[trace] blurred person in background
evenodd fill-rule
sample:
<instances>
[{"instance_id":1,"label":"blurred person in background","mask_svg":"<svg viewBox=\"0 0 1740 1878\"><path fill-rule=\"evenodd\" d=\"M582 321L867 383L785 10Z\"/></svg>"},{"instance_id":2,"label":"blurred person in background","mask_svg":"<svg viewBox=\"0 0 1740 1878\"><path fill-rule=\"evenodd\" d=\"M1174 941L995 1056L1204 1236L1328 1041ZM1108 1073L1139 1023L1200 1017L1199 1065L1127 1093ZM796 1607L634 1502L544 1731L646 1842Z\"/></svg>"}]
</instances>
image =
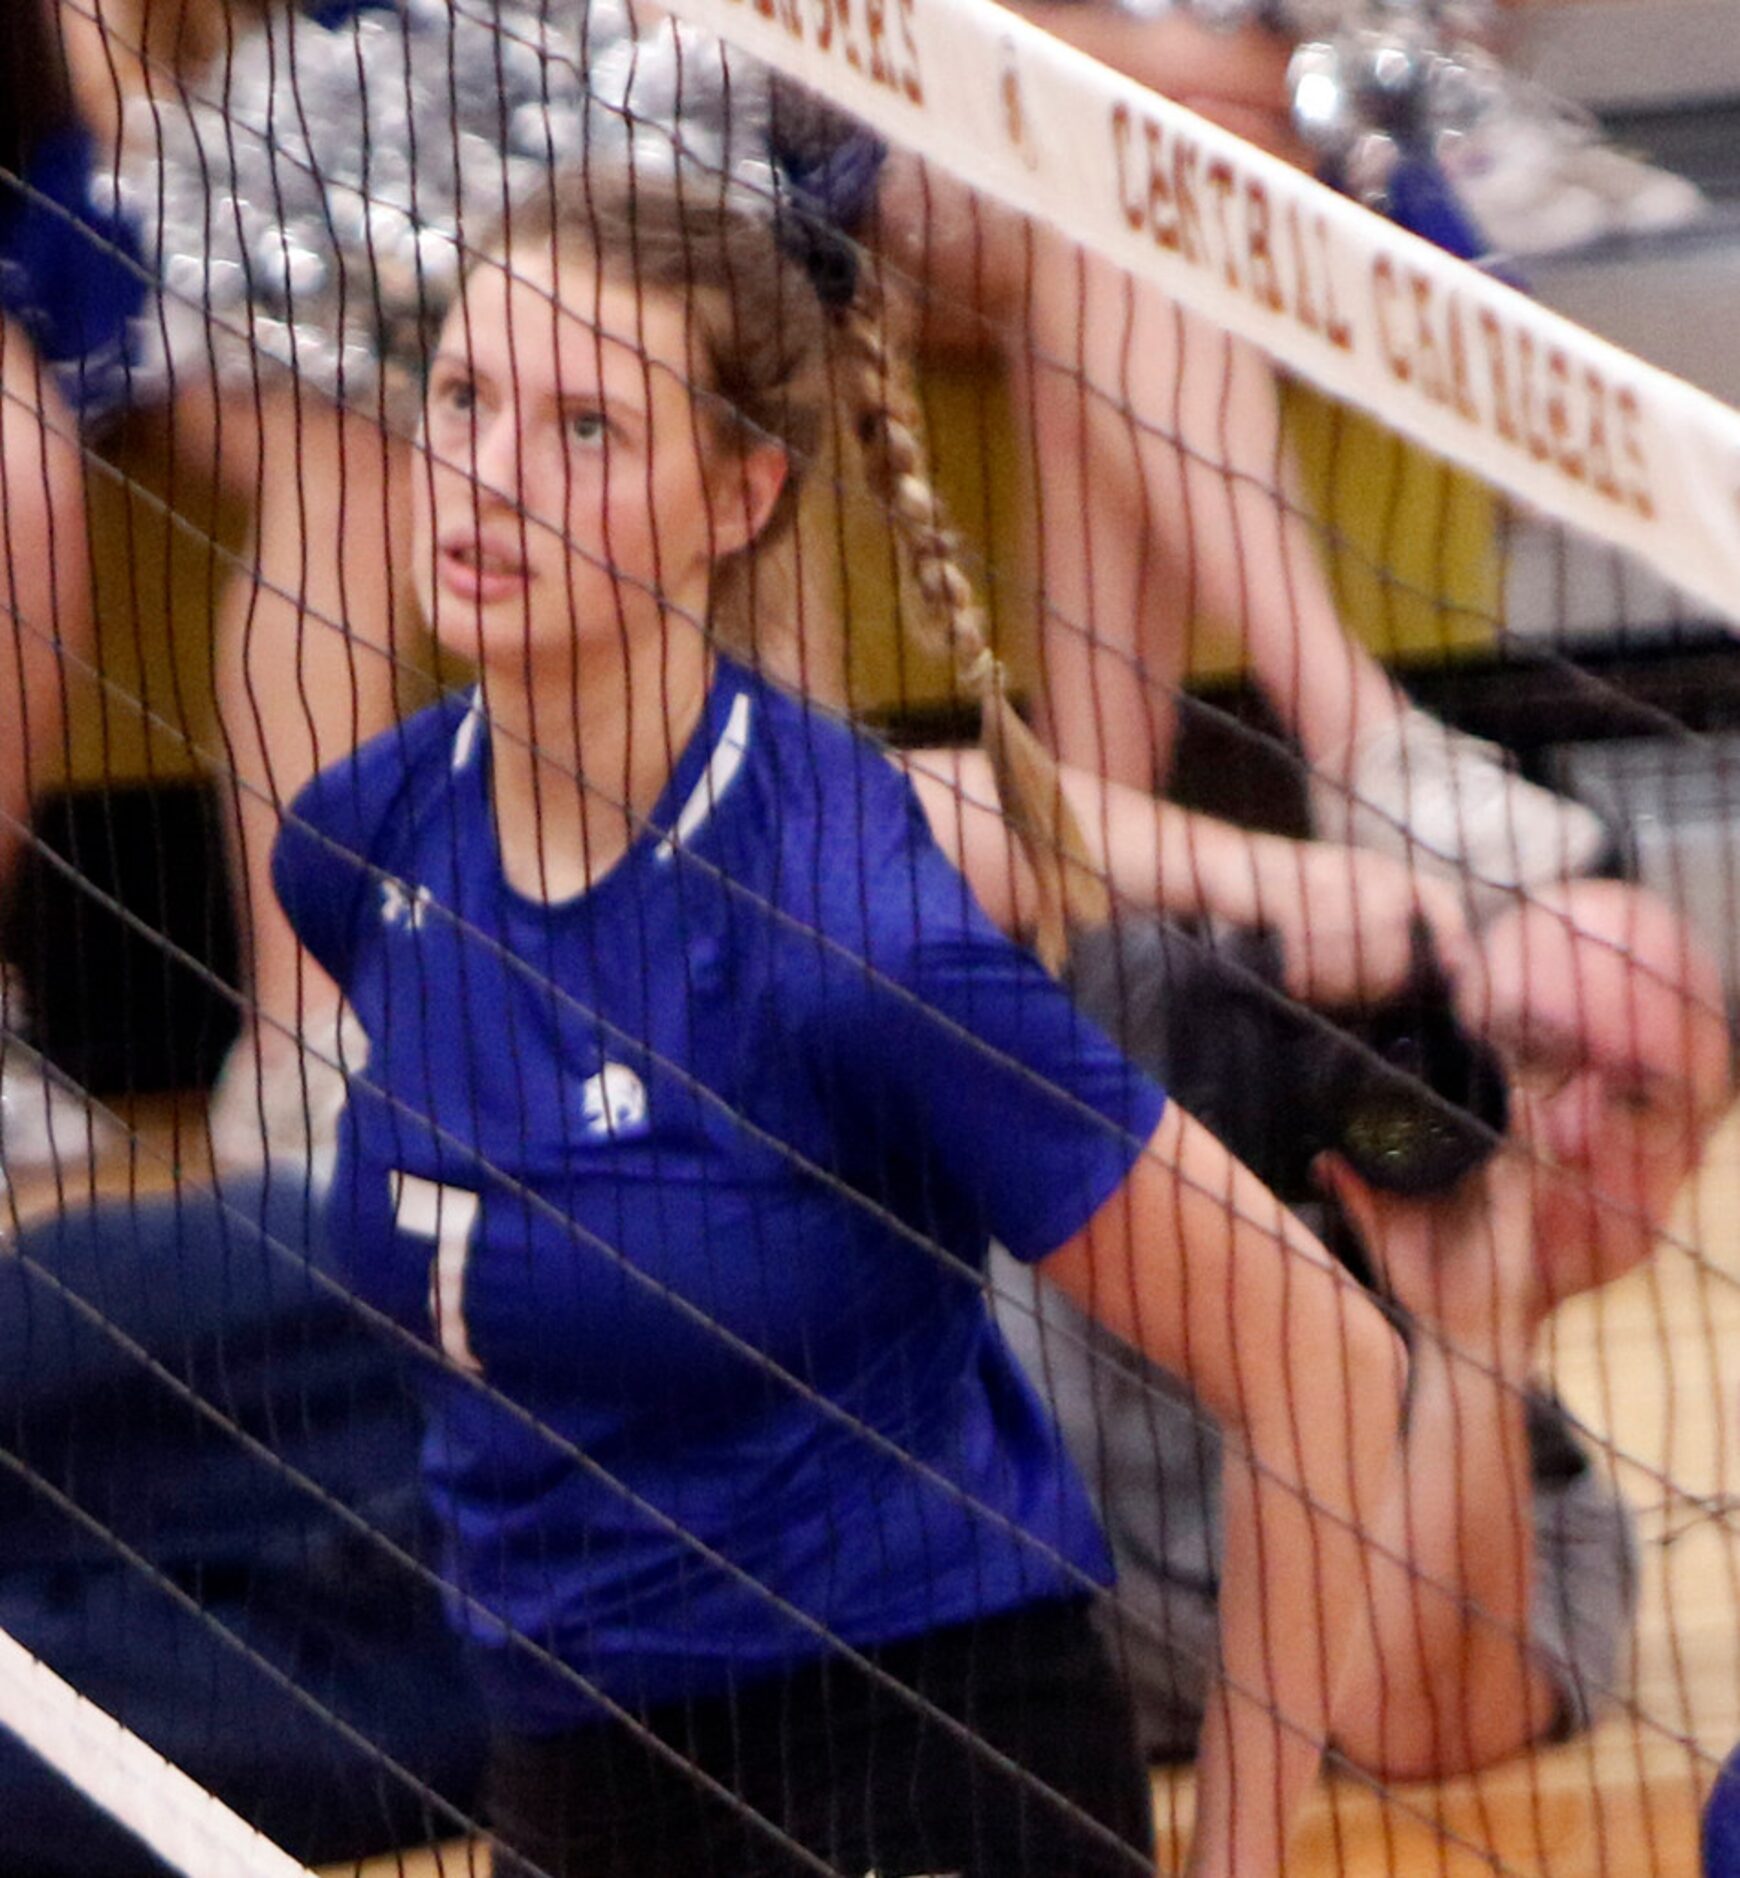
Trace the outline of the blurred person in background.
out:
<instances>
[{"instance_id":1,"label":"blurred person in background","mask_svg":"<svg viewBox=\"0 0 1740 1878\"><path fill-rule=\"evenodd\" d=\"M1566 1412L1539 1380L1540 1340L1559 1305L1624 1276L1649 1256L1734 1089L1721 976L1700 939L1656 896L1619 882L1575 881L1503 911L1471 935L1445 885L1359 850L1247 834L1066 771L1083 827L1107 831L1098 853L1123 911L1111 927L1075 935L1070 977L1083 1007L1283 1193L1311 1127L1310 1084L1283 1074L1286 1055L1320 1032L1278 1012L1277 992L1318 1002L1338 1018L1412 997L1486 1047L1508 1083L1509 1132L1529 1159L1526 1231L1470 1237L1467 1210L1482 1203L1472 1182L1407 1198L1368 1187L1332 1152L1313 1169L1328 1210L1307 1209L1329 1242L1404 1326L1412 1353L1407 1541L1374 1582L1374 1622L1342 1702L1337 1745L1354 1762L1389 1780L1455 1774L1585 1725L1614 1690L1636 1592L1632 1520ZM1144 1748L1155 1759L1189 1755L1210 1683L1219 1537L1218 1440L1169 1380L1032 1277L1004 1261L992 1280L1001 1325L1051 1406L1108 1523L1120 1581L1103 1614L1135 1701ZM1031 914L1031 890L993 826L988 780L971 760L932 752L910 760L926 810L995 918L1017 931ZM1166 904L1221 924L1262 928L1274 951L1196 936L1152 918ZM1163 888L1168 871L1198 883L1195 906ZM1433 952L1421 989L1420 933Z\"/></svg>"},{"instance_id":2,"label":"blurred person in background","mask_svg":"<svg viewBox=\"0 0 1740 1878\"><path fill-rule=\"evenodd\" d=\"M74 74L63 54L52 0L13 0L0 11L0 906L17 872L20 853L29 836L31 796L44 769L55 767L65 730L66 668L89 666L94 638L83 452L88 439L110 425L126 402L148 294L132 231L95 197L100 148L81 116ZM0 1174L89 1148L87 1114L25 1044L28 1020L17 975L0 967Z\"/></svg>"}]
</instances>

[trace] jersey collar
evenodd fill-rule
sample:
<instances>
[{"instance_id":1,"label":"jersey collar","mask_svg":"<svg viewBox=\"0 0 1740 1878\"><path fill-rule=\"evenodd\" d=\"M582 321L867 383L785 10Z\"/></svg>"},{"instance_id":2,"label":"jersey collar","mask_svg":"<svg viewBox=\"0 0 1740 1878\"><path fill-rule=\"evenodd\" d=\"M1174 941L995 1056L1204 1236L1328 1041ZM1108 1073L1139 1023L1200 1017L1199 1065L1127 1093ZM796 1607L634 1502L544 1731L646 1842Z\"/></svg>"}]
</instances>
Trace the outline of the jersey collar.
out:
<instances>
[{"instance_id":1,"label":"jersey collar","mask_svg":"<svg viewBox=\"0 0 1740 1878\"><path fill-rule=\"evenodd\" d=\"M748 671L731 660L720 656L699 723L685 746L648 820L654 862L668 863L707 827L743 769L754 731L756 682ZM451 740L450 769L456 777L475 770L483 777L488 743L488 724L480 687L473 687Z\"/></svg>"}]
</instances>

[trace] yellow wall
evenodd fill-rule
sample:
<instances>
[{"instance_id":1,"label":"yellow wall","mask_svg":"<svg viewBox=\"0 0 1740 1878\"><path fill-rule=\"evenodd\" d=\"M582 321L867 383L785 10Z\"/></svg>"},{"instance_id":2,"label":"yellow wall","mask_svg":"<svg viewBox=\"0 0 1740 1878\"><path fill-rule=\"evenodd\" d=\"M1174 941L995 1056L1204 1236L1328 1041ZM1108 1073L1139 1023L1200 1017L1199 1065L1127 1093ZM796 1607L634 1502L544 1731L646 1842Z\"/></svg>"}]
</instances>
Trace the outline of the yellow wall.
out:
<instances>
[{"instance_id":1,"label":"yellow wall","mask_svg":"<svg viewBox=\"0 0 1740 1878\"><path fill-rule=\"evenodd\" d=\"M1007 388L1001 373L974 367L927 372L922 393L938 485L963 539L963 560L986 606L995 643L1022 686L1030 684L1034 673L1037 613L1023 511L1023 470ZM853 475L820 477L807 504L802 538L808 589L822 608L838 607L846 622L848 695L860 710L944 701L952 694L946 659L902 643L896 620L902 603L887 518Z\"/></svg>"},{"instance_id":2,"label":"yellow wall","mask_svg":"<svg viewBox=\"0 0 1740 1878\"><path fill-rule=\"evenodd\" d=\"M121 453L115 465L95 462L90 471L90 516L98 618L98 675L77 667L68 672L68 750L47 764L43 782L128 782L193 775L202 767L188 741L219 755L212 701L210 619L215 591L244 547L246 519L238 512L219 512L206 502L189 502L187 524L173 524L165 511L152 451L143 446Z\"/></svg>"},{"instance_id":3,"label":"yellow wall","mask_svg":"<svg viewBox=\"0 0 1740 1878\"><path fill-rule=\"evenodd\" d=\"M1502 619L1502 574L1499 502L1487 486L1402 440L1372 420L1297 385L1287 391L1287 426L1311 505L1324 522L1326 547L1343 619L1381 657L1392 663L1426 662L1492 644Z\"/></svg>"}]
</instances>

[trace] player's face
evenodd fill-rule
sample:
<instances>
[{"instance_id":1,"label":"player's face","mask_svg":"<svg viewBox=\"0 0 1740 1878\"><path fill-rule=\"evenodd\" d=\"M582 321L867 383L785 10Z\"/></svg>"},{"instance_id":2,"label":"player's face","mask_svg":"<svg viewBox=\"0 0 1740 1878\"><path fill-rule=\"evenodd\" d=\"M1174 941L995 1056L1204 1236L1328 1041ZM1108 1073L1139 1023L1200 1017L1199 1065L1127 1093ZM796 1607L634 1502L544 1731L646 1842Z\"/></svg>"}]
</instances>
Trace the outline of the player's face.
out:
<instances>
[{"instance_id":1,"label":"player's face","mask_svg":"<svg viewBox=\"0 0 1740 1878\"><path fill-rule=\"evenodd\" d=\"M487 669L536 674L601 650L624 649L645 633L696 631L705 618L716 554L741 543L713 521L721 452L706 410L691 394L689 324L684 301L602 276L583 253L553 257L547 247L478 266L445 327L428 385L414 512L415 579L427 620L441 646Z\"/></svg>"},{"instance_id":2,"label":"player's face","mask_svg":"<svg viewBox=\"0 0 1740 1878\"><path fill-rule=\"evenodd\" d=\"M1540 907L1512 918L1485 943L1485 1010L1477 1022L1508 1062L1541 1167L1534 1196L1537 1254L1550 1295L1561 1298L1616 1277L1647 1256L1729 1093L1728 1046L1715 976L1665 910L1607 884L1589 883L1575 928L1557 911Z\"/></svg>"}]
</instances>

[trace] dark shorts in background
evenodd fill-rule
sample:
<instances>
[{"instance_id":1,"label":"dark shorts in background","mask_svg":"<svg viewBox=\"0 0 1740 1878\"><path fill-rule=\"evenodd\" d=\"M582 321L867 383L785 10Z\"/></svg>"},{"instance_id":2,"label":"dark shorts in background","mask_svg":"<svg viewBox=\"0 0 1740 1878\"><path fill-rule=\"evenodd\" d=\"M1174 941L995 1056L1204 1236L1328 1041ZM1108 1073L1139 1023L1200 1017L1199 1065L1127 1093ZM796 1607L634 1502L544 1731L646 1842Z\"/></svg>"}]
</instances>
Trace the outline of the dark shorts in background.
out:
<instances>
[{"instance_id":1,"label":"dark shorts in background","mask_svg":"<svg viewBox=\"0 0 1740 1878\"><path fill-rule=\"evenodd\" d=\"M1045 1605L885 1648L874 1658L894 1679L973 1731L968 1743L851 1664L833 1660L736 1696L654 1711L647 1724L680 1757L676 1762L614 1722L545 1739L505 1738L497 1743L489 1784L494 1829L524 1860L498 1853L496 1878L755 1878L793 1878L816 1869L696 1782L697 1766L819 1858L825 1868L858 1878L961 1874L963 1878L1120 1878L1152 1871L1150 1793L1133 1748L1128 1713L1084 1602ZM1031 1776L995 1764L997 1754Z\"/></svg>"}]
</instances>

